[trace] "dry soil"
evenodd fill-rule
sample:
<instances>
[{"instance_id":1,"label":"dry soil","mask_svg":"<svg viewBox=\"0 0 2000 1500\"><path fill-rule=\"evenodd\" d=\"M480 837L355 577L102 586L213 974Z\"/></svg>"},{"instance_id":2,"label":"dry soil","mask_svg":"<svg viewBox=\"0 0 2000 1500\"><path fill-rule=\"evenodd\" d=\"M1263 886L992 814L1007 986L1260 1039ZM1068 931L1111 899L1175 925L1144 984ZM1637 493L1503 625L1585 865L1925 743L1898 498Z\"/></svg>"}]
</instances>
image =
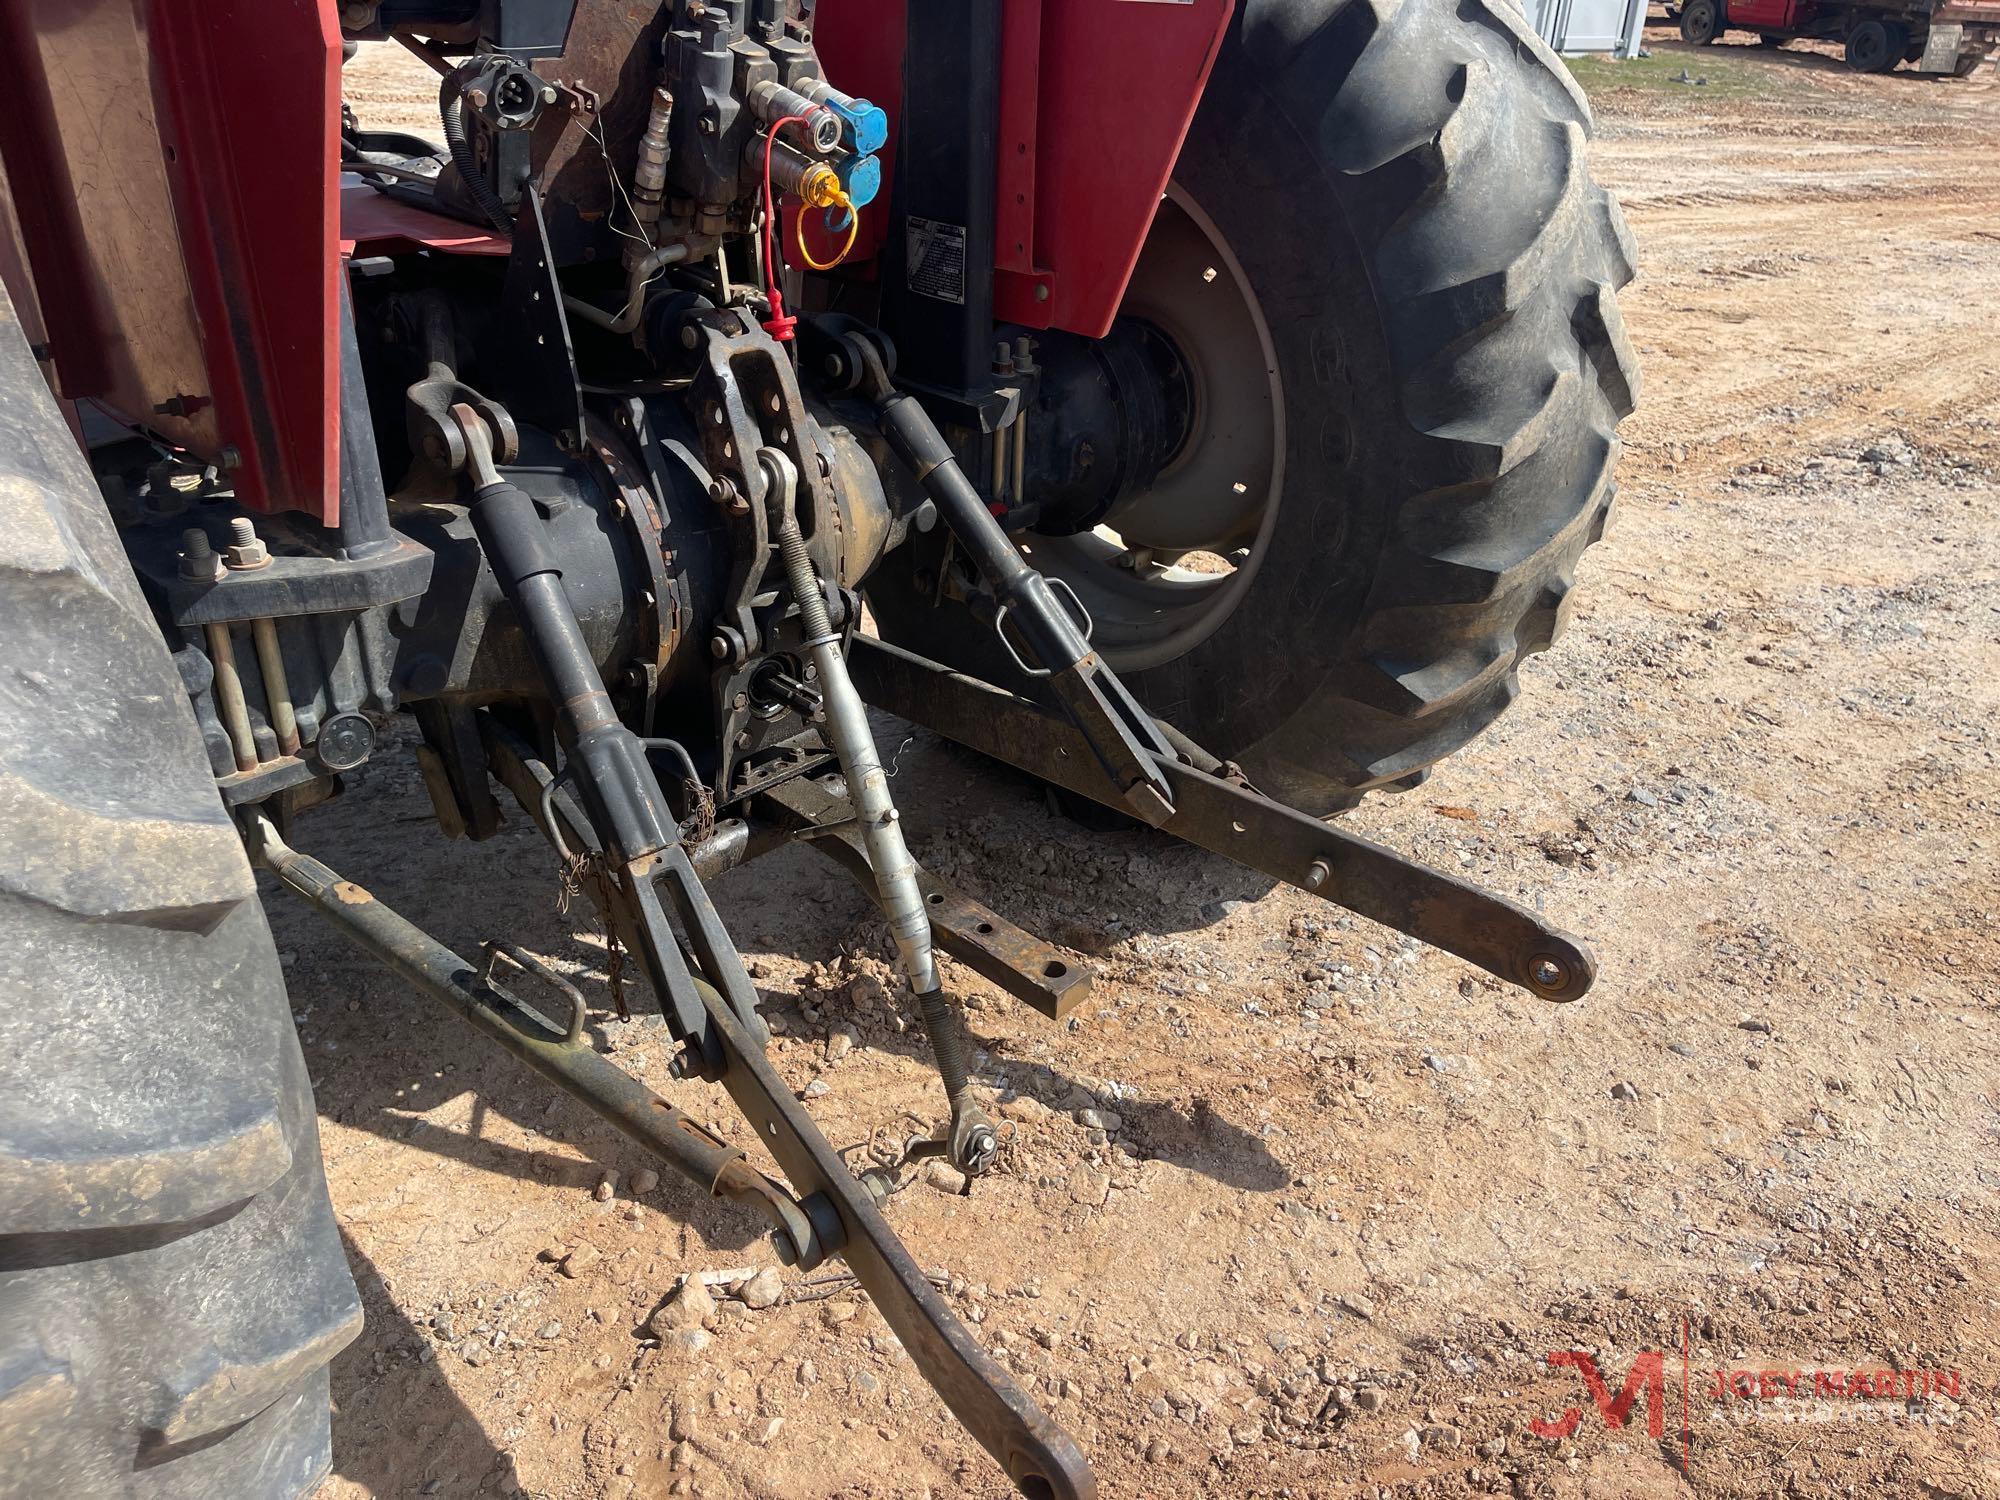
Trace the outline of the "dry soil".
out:
<instances>
[{"instance_id":1,"label":"dry soil","mask_svg":"<svg viewBox=\"0 0 2000 1500\"><path fill-rule=\"evenodd\" d=\"M1622 195L1644 262L1623 306L1647 382L1621 464L1620 524L1588 560L1566 637L1528 667L1521 705L1421 789L1362 810L1358 829L1532 903L1595 941L1603 976L1580 1006L1541 1004L1441 954L1153 836L1089 833L1049 813L1036 792L920 735L885 730L920 858L1097 965L1095 999L1060 1029L954 969L1010 1138L1001 1172L961 1198L920 1180L892 1200L891 1219L984 1339L1088 1449L1107 1495L2000 1495L1995 1423L2000 940L1995 939L2000 602L1995 351L2000 321L2000 85L1852 76L1818 50L1682 49L1656 29L1650 61L1579 64L1599 114L1596 171ZM778 1306L725 1302L702 1353L653 1346L645 1325L684 1273L770 1264L752 1222L673 1181L635 1193L640 1157L607 1129L346 949L307 914L273 903L322 1114L331 1188L367 1304L368 1328L334 1366L336 1496L999 1496L1006 1486L852 1290L787 1275ZM930 1119L941 1103L908 1011L887 997L881 931L858 892L803 850L726 878L717 894L783 1029L775 1060L838 1146ZM520 819L483 846L444 843L408 759L388 759L297 838L466 952L501 934L546 955L604 1000L604 944L582 912L559 911L547 853ZM1713 1397L1715 1370L1951 1370L1960 1383L1891 1398ZM1647 1349L1663 1354L1664 1434L1604 1422L1559 1350L1596 1351L1613 1393ZM717 1095L666 1080L663 1031L646 1018L596 1027L601 1046L700 1117L730 1124ZM349 96L371 123L424 124L429 83L374 53L354 65ZM1568 1440L1532 1431L1574 1404L1583 1416Z\"/></svg>"}]
</instances>

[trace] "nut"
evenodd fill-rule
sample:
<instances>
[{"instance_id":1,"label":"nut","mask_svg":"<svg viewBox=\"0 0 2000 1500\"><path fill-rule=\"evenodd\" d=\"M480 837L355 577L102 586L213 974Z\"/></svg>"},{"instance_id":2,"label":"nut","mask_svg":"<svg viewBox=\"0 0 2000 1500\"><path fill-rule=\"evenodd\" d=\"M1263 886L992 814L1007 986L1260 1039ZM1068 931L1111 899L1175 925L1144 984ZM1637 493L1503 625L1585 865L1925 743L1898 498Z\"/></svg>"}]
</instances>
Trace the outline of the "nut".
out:
<instances>
[{"instance_id":1,"label":"nut","mask_svg":"<svg viewBox=\"0 0 2000 1500\"><path fill-rule=\"evenodd\" d=\"M225 549L224 558L230 570L256 570L270 565L271 557L267 547L256 535L254 522L247 518L238 517L231 520L231 544Z\"/></svg>"}]
</instances>

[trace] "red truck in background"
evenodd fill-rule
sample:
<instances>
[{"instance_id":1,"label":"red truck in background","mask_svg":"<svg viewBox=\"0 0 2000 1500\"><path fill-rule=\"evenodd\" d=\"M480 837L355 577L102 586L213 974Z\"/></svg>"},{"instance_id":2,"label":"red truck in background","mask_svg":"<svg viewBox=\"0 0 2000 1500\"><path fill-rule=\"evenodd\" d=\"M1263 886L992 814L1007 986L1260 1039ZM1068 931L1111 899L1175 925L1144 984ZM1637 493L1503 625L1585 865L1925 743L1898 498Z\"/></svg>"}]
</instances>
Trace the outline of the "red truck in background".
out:
<instances>
[{"instance_id":1,"label":"red truck in background","mask_svg":"<svg viewBox=\"0 0 2000 1500\"><path fill-rule=\"evenodd\" d=\"M1902 4L1856 3L1852 0L1684 0L1678 11L1682 39L1694 45L1708 45L1730 30L1756 32L1765 46L1779 46L1797 37L1842 42L1848 65L1860 72L1885 73L1908 61L1916 72L1964 77L1976 70L2000 45L2000 0L1909 0Z\"/></svg>"}]
</instances>

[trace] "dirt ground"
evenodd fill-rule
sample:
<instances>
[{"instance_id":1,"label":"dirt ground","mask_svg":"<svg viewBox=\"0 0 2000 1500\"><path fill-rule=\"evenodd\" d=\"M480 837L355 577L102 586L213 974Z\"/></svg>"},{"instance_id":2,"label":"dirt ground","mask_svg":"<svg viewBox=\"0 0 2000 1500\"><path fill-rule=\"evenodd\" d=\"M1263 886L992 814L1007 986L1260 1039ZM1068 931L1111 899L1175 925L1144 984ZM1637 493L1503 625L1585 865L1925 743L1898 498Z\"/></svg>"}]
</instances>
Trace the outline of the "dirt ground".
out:
<instances>
[{"instance_id":1,"label":"dirt ground","mask_svg":"<svg viewBox=\"0 0 2000 1500\"><path fill-rule=\"evenodd\" d=\"M1588 560L1566 638L1528 667L1521 705L1420 790L1363 809L1359 829L1536 905L1595 942L1603 976L1582 1005L1557 1008L1502 988L1462 963L1154 836L1088 833L1047 813L1036 791L917 734L897 783L919 857L1008 914L1093 958L1095 999L1059 1028L953 968L1011 1136L1001 1172L961 1198L921 1180L892 1200L891 1219L982 1338L1087 1448L1107 1495L2000 1495L1995 1419L2000 1083L1996 708L2000 708L1999 428L2000 83L1855 77L1815 50L1683 49L1656 28L1648 62L1578 64L1600 114L1596 171L1621 193L1644 263L1623 305L1647 381L1621 466L1620 523ZM345 949L307 914L273 903L320 1104L331 1187L367 1305L368 1328L334 1366L336 1496L1000 1496L1007 1488L856 1295L787 1274L778 1306L724 1300L704 1351L657 1347L645 1325L685 1272L770 1264L751 1221L671 1181L635 1194L640 1158L608 1129ZM941 1105L910 1015L885 997L881 929L854 888L803 850L724 879L717 896L783 1029L776 1061L837 1146ZM299 830L299 845L356 875L463 953L505 934L605 992L601 937L556 907L548 855L521 819L483 846L438 839L413 765L395 758ZM601 1026L602 1046L697 1116L729 1124L719 1094L665 1079L665 1034L652 1018ZM1612 1394L1660 1351L1664 1429L1606 1423L1562 1351L1592 1351ZM429 88L366 58L350 94L370 122L419 124ZM1953 1372L1838 1400L1756 1383L1765 1370ZM1582 1415L1568 1439L1534 1433L1570 1406ZM1741 1370L1758 1399L1713 1390Z\"/></svg>"}]
</instances>

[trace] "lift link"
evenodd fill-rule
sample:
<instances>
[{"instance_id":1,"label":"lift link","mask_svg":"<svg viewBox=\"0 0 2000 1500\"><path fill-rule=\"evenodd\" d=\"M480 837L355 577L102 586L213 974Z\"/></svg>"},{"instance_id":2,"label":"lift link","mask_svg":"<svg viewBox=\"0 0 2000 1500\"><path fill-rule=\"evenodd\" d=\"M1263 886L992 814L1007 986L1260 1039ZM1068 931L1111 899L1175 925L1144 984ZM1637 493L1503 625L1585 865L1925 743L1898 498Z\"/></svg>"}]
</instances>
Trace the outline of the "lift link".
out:
<instances>
[{"instance_id":1,"label":"lift link","mask_svg":"<svg viewBox=\"0 0 2000 1500\"><path fill-rule=\"evenodd\" d=\"M1544 999L1566 1003L1582 998L1596 976L1595 958L1584 941L1550 925L1525 907L1266 797L1236 777L1215 774L1191 762L1213 758L1194 756L1160 762L1173 787L1175 809L1163 831L1440 948ZM1079 795L1119 807L1119 793L1092 764L1076 731L1034 703L884 642L859 637L849 658L853 678L868 703Z\"/></svg>"},{"instance_id":2,"label":"lift link","mask_svg":"<svg viewBox=\"0 0 2000 1500\"><path fill-rule=\"evenodd\" d=\"M1155 723L1087 642L1045 577L1027 563L958 465L953 451L919 401L895 389L870 331L841 336L838 343L858 369L858 386L874 405L882 435L916 477L992 593L994 629L1026 676L1046 680L1058 704L1117 788L1124 807L1154 827L1164 824L1174 813L1171 789L1159 763L1174 756ZM1007 632L1010 624L1026 649L1025 660Z\"/></svg>"},{"instance_id":3,"label":"lift link","mask_svg":"<svg viewBox=\"0 0 2000 1500\"><path fill-rule=\"evenodd\" d=\"M881 906L890 923L908 986L919 1006L949 1104L950 1126L940 1148L967 1178L985 1175L998 1159L998 1134L971 1092L960 1016L943 991L934 955L925 900L861 700L848 675L840 637L831 626L823 594L800 529L797 511L797 473L788 457L775 448L759 448L756 458L766 477L771 524L825 698L826 731L840 763Z\"/></svg>"},{"instance_id":4,"label":"lift link","mask_svg":"<svg viewBox=\"0 0 2000 1500\"><path fill-rule=\"evenodd\" d=\"M811 1222L807 1251L835 1244L926 1380L1025 1493L1085 1500L1095 1495L1095 1480L1078 1447L975 1342L947 1307L883 1218L871 1191L852 1174L764 1055L769 1035L755 1009L756 993L679 841L678 829L639 738L619 724L540 535L541 519L531 499L494 470L486 425L469 407L454 408L476 489L470 518L503 592L519 613L556 708L558 735L569 757L560 779L527 760L516 769L522 790L553 791L558 780L574 780L619 906L633 916L638 952L673 1033L688 1045L689 1071L721 1084L795 1189L801 1210ZM664 878L706 979L692 975L659 903L654 881ZM787 1232L774 1237L780 1257L796 1258L798 1237ZM424 985L421 971L402 965L402 972ZM326 901L315 901L324 915L337 916ZM567 815L552 814L549 831ZM442 949L441 966L456 961Z\"/></svg>"},{"instance_id":5,"label":"lift link","mask_svg":"<svg viewBox=\"0 0 2000 1500\"><path fill-rule=\"evenodd\" d=\"M756 1010L756 991L679 844L679 828L640 738L618 719L544 540L544 523L530 496L496 472L488 424L469 406L458 404L451 412L465 445L475 489L469 517L498 583L517 612L555 711L557 731L567 758L562 779L575 783L601 842L603 871L631 919L636 955L675 1037L688 1047L689 1072L708 1079L720 1078L727 1065L694 976L660 902L663 883L704 976L761 1046L769 1034Z\"/></svg>"}]
</instances>

